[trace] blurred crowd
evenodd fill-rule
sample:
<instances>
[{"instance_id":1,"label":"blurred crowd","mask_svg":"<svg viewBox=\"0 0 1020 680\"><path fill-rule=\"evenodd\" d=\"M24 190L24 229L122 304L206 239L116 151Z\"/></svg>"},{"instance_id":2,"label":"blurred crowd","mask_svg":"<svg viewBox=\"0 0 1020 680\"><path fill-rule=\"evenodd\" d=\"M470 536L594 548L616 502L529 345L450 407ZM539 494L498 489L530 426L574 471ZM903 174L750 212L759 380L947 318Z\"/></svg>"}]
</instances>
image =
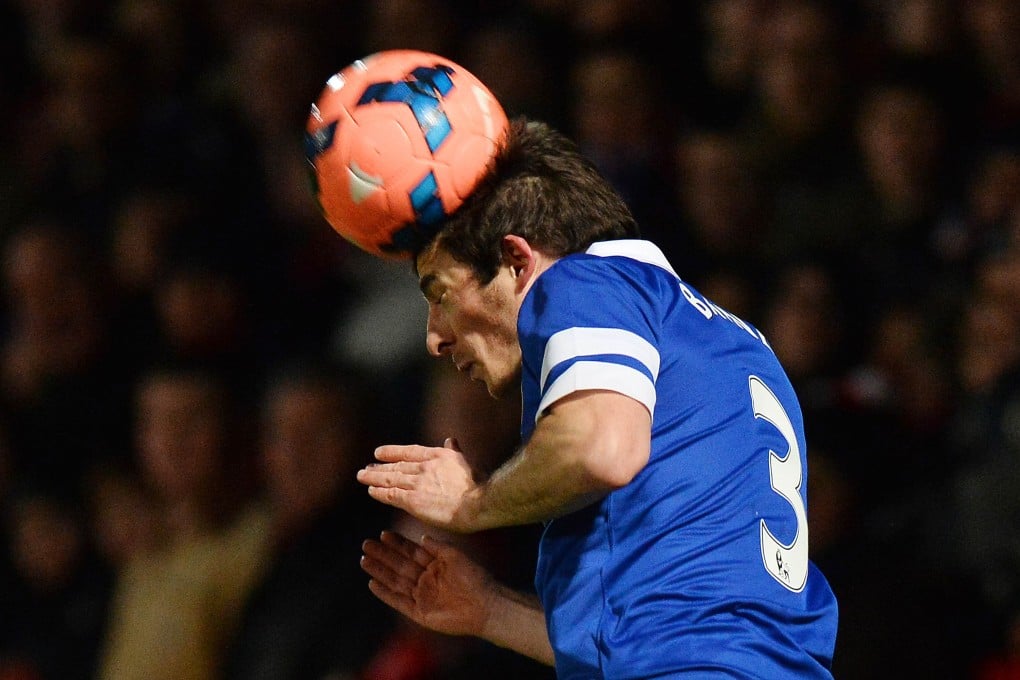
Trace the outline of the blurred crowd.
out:
<instances>
[{"instance_id":1,"label":"blurred crowd","mask_svg":"<svg viewBox=\"0 0 1020 680\"><path fill-rule=\"evenodd\" d=\"M424 306L408 265L377 261L354 250L328 228L311 197L301 138L309 106L332 73L370 52L395 47L429 50L461 62L490 86L510 114L546 120L571 135L628 199L646 235L663 247L679 273L714 301L761 328L790 373L804 406L808 438L811 551L839 598L842 618L834 668L839 678L1016 678L1020 670L1020 5L1014 0L697 0L481 0L4 0L0 13L0 680L99 679L393 680L552 677L552 673L477 641L437 637L397 618L371 597L358 566L361 541L386 527L422 534L427 530L369 500L352 475L381 443L439 443L452 434L483 469L497 466L516 445L519 404L498 402L424 354ZM537 527L453 539L506 580L529 587Z\"/></svg>"}]
</instances>

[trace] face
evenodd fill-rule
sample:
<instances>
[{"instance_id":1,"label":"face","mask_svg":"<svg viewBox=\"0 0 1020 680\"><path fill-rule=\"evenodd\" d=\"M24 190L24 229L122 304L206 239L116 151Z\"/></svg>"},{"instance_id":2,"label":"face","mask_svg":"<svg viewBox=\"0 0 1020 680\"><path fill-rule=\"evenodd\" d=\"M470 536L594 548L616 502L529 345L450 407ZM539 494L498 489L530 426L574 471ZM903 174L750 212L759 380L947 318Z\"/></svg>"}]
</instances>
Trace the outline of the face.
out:
<instances>
[{"instance_id":1,"label":"face","mask_svg":"<svg viewBox=\"0 0 1020 680\"><path fill-rule=\"evenodd\" d=\"M216 470L224 443L224 425L214 389L197 378L159 375L149 378L140 389L137 402L137 440L143 472L148 480L164 499L175 502L196 495L201 495L215 479Z\"/></svg>"},{"instance_id":2,"label":"face","mask_svg":"<svg viewBox=\"0 0 1020 680\"><path fill-rule=\"evenodd\" d=\"M434 357L449 356L460 371L466 372L472 379L484 382L491 396L498 397L510 392L517 383L521 368L521 353L517 336L517 318L522 292L511 267L502 267L492 281L482 287L469 266L456 261L442 247L429 250L419 258L418 267L421 289L429 305L427 348Z\"/></svg>"},{"instance_id":3,"label":"face","mask_svg":"<svg viewBox=\"0 0 1020 680\"><path fill-rule=\"evenodd\" d=\"M288 385L277 389L267 404L263 452L268 492L281 510L299 514L310 514L332 502L339 495L342 482L352 476L355 464L350 446L353 433L341 400L326 389L296 385Z\"/></svg>"}]
</instances>

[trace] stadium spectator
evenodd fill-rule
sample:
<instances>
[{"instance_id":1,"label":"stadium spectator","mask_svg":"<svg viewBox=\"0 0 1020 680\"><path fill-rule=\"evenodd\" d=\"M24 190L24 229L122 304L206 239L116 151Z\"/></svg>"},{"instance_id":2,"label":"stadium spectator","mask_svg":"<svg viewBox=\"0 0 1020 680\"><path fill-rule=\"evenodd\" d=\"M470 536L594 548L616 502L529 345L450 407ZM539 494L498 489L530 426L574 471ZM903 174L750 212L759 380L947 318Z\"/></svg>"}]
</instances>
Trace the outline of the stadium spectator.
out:
<instances>
[{"instance_id":1,"label":"stadium spectator","mask_svg":"<svg viewBox=\"0 0 1020 680\"><path fill-rule=\"evenodd\" d=\"M136 405L136 431L139 468L156 504L162 540L151 550L138 552L119 570L98 677L110 680L129 678L217 678L227 646L246 599L265 566L269 540L267 513L248 504L244 470L237 458L240 431L234 426L230 394L211 373L190 369L152 369L139 381Z\"/></svg>"},{"instance_id":2,"label":"stadium spectator","mask_svg":"<svg viewBox=\"0 0 1020 680\"><path fill-rule=\"evenodd\" d=\"M354 479L354 471L366 456L365 398L352 380L331 378L332 371L322 368L311 373L308 369L283 370L272 381L262 401L259 467L270 515L270 545L264 570L248 595L220 678L243 680L287 680L299 678L355 677L392 626L390 613L368 592L358 565L362 540L385 526L383 514L371 512Z\"/></svg>"}]
</instances>

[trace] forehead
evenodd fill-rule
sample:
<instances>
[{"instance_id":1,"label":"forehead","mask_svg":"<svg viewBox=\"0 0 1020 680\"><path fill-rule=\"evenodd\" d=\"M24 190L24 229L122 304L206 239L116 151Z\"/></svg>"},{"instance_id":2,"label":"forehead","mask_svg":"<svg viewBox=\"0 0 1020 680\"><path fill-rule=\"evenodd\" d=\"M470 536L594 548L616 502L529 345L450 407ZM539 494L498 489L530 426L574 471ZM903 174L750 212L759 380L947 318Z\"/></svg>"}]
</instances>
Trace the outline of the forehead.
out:
<instances>
[{"instance_id":1,"label":"forehead","mask_svg":"<svg viewBox=\"0 0 1020 680\"><path fill-rule=\"evenodd\" d=\"M172 408L180 406L212 405L215 401L214 395L215 389L212 384L196 377L186 376L156 375L149 378L139 387L138 398L139 405L144 409L155 409Z\"/></svg>"},{"instance_id":2,"label":"forehead","mask_svg":"<svg viewBox=\"0 0 1020 680\"><path fill-rule=\"evenodd\" d=\"M344 403L340 395L325 386L305 385L292 385L279 387L270 397L268 407L268 415L275 417L284 417L296 414L305 414L318 417L325 415L337 418L342 417Z\"/></svg>"},{"instance_id":3,"label":"forehead","mask_svg":"<svg viewBox=\"0 0 1020 680\"><path fill-rule=\"evenodd\" d=\"M455 259L450 253L440 246L432 246L425 251L417 258L416 267L420 286L423 292L427 294L429 290L438 285L445 287L455 286L473 279L473 271L469 266Z\"/></svg>"}]
</instances>

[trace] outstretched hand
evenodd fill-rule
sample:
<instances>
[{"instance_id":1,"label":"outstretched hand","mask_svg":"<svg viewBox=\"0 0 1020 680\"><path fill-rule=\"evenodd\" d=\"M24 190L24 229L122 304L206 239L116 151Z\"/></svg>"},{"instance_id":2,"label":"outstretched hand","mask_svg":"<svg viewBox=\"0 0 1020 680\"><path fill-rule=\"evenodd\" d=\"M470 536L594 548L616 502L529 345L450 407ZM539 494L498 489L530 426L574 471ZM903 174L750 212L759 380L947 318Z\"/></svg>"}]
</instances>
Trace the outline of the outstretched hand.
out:
<instances>
[{"instance_id":1,"label":"outstretched hand","mask_svg":"<svg viewBox=\"0 0 1020 680\"><path fill-rule=\"evenodd\" d=\"M420 545L394 532L384 531L379 540L364 541L361 566L371 577L368 588L383 602L418 624L438 632L454 635L478 635L484 628L495 583L486 571L454 547L425 536Z\"/></svg>"},{"instance_id":2,"label":"outstretched hand","mask_svg":"<svg viewBox=\"0 0 1020 680\"><path fill-rule=\"evenodd\" d=\"M446 439L444 447L404 446L389 445L376 448L375 457L379 462L362 469L357 474L358 481L368 486L368 494L379 501L401 509L427 524L458 532L475 531L472 501L476 500L479 487L475 473L454 439Z\"/></svg>"}]
</instances>

